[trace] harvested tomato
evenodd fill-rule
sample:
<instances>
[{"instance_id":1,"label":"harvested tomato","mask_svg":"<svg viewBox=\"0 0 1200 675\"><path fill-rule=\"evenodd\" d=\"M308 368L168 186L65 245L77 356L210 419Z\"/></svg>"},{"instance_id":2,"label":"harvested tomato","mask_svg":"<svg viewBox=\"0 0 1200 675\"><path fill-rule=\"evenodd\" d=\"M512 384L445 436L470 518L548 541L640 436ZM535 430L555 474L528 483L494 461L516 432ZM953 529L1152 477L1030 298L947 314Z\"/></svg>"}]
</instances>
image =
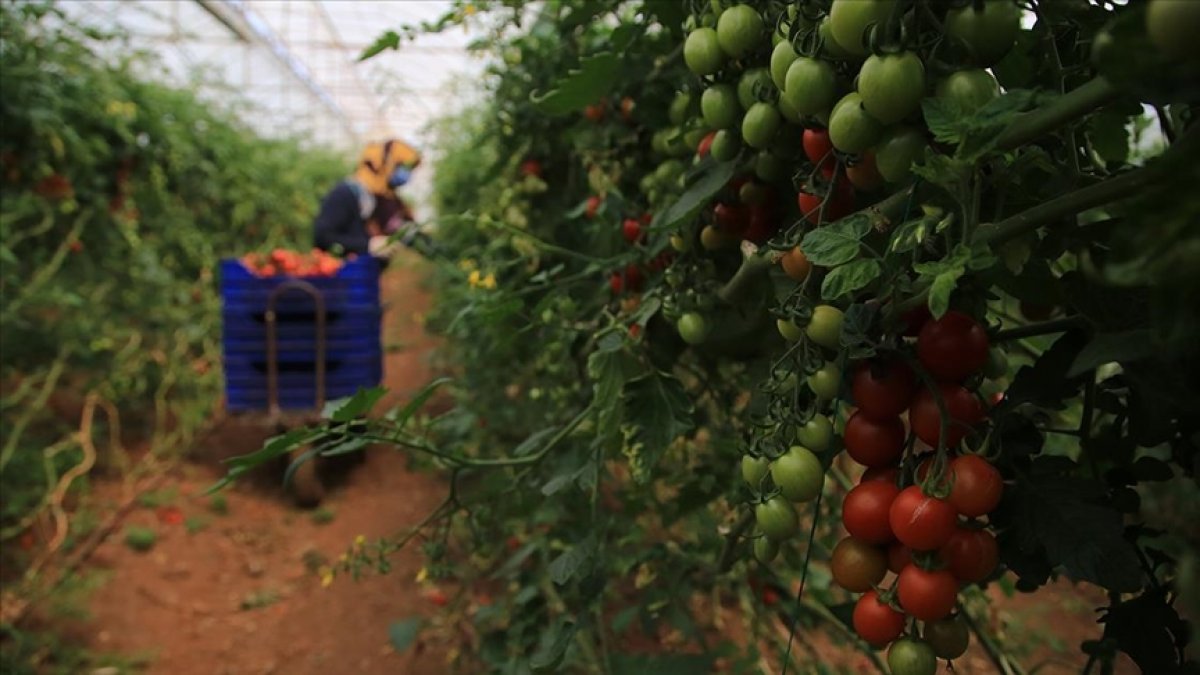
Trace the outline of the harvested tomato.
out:
<instances>
[{"instance_id":1,"label":"harvested tomato","mask_svg":"<svg viewBox=\"0 0 1200 675\"><path fill-rule=\"evenodd\" d=\"M930 551L938 549L947 542L956 529L957 523L957 513L947 501L925 494L920 486L914 485L906 488L897 495L889 509L889 525L896 539L915 551Z\"/></svg>"},{"instance_id":2,"label":"harvested tomato","mask_svg":"<svg viewBox=\"0 0 1200 675\"><path fill-rule=\"evenodd\" d=\"M845 447L850 457L860 464L871 468L892 466L897 463L903 451L905 438L905 431L901 419L896 415L886 418L877 418L866 415L861 408L853 414L847 422L844 433Z\"/></svg>"},{"instance_id":3,"label":"harvested tomato","mask_svg":"<svg viewBox=\"0 0 1200 675\"><path fill-rule=\"evenodd\" d=\"M861 412L875 419L887 419L895 417L908 408L916 392L916 376L903 360L894 359L875 359L861 362L855 371L852 381L852 392L855 404Z\"/></svg>"},{"instance_id":4,"label":"harvested tomato","mask_svg":"<svg viewBox=\"0 0 1200 675\"><path fill-rule=\"evenodd\" d=\"M862 483L850 490L843 501L843 525L849 534L869 544L882 545L890 543L894 538L889 516L893 502L900 493L899 488L894 484L882 481L870 481Z\"/></svg>"}]
</instances>

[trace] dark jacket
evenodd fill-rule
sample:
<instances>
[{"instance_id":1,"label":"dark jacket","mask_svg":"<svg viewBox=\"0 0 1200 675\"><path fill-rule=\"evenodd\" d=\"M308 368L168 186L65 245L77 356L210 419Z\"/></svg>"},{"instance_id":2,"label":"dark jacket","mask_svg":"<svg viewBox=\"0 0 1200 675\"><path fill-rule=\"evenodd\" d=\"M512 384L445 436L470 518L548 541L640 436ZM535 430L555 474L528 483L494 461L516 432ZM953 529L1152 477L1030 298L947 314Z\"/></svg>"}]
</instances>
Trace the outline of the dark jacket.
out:
<instances>
[{"instance_id":1,"label":"dark jacket","mask_svg":"<svg viewBox=\"0 0 1200 675\"><path fill-rule=\"evenodd\" d=\"M322 201L319 212L314 223L314 245L320 249L330 251L340 246L343 253L367 254L369 237L359 196L348 181L342 181L327 194Z\"/></svg>"}]
</instances>

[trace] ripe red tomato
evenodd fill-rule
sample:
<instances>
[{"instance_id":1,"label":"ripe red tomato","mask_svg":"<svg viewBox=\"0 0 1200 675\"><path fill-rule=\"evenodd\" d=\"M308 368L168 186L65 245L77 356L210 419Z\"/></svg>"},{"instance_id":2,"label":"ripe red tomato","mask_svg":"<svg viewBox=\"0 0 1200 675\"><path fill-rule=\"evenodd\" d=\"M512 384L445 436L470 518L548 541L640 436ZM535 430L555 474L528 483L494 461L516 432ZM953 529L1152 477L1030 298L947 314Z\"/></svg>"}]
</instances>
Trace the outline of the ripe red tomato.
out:
<instances>
[{"instance_id":1,"label":"ripe red tomato","mask_svg":"<svg viewBox=\"0 0 1200 675\"><path fill-rule=\"evenodd\" d=\"M912 485L901 491L890 506L889 513L889 525L896 539L915 551L929 551L938 549L947 542L957 526L957 513L947 501L926 495L918 485Z\"/></svg>"},{"instance_id":2,"label":"ripe red tomato","mask_svg":"<svg viewBox=\"0 0 1200 675\"><path fill-rule=\"evenodd\" d=\"M873 192L881 187L884 181L877 168L874 152L866 151L861 154L857 163L848 166L846 170L846 176L856 189L865 192Z\"/></svg>"},{"instance_id":3,"label":"ripe red tomato","mask_svg":"<svg viewBox=\"0 0 1200 675\"><path fill-rule=\"evenodd\" d=\"M593 219L596 215L601 205L602 201L599 196L593 195L588 198L585 212L586 218Z\"/></svg>"},{"instance_id":4,"label":"ripe red tomato","mask_svg":"<svg viewBox=\"0 0 1200 675\"><path fill-rule=\"evenodd\" d=\"M626 267L624 276L626 285L631 292L638 292L642 289L643 281L642 270L635 264L631 263Z\"/></svg>"},{"instance_id":5,"label":"ripe red tomato","mask_svg":"<svg viewBox=\"0 0 1200 675\"><path fill-rule=\"evenodd\" d=\"M852 623L856 633L864 640L873 646L879 648L895 640L903 631L905 623L904 614L881 602L876 591L870 590L863 594L856 603L852 617Z\"/></svg>"},{"instance_id":6,"label":"ripe red tomato","mask_svg":"<svg viewBox=\"0 0 1200 675\"><path fill-rule=\"evenodd\" d=\"M779 230L779 221L774 218L770 208L762 205L752 205L748 208L749 216L743 238L761 246Z\"/></svg>"},{"instance_id":7,"label":"ripe red tomato","mask_svg":"<svg viewBox=\"0 0 1200 675\"><path fill-rule=\"evenodd\" d=\"M624 288L624 281L620 272L613 272L610 276L609 282L611 290L613 294L620 294Z\"/></svg>"},{"instance_id":8,"label":"ripe red tomato","mask_svg":"<svg viewBox=\"0 0 1200 675\"><path fill-rule=\"evenodd\" d=\"M626 96L621 99L620 104L620 111L623 119L627 122L632 121L633 113L636 106L634 100L630 97Z\"/></svg>"},{"instance_id":9,"label":"ripe red tomato","mask_svg":"<svg viewBox=\"0 0 1200 675\"><path fill-rule=\"evenodd\" d=\"M887 571L887 561L884 553L878 548L852 537L846 537L835 546L830 559L830 568L834 581L845 590L852 592L864 592L869 590L883 579Z\"/></svg>"},{"instance_id":10,"label":"ripe red tomato","mask_svg":"<svg viewBox=\"0 0 1200 675\"><path fill-rule=\"evenodd\" d=\"M699 157L703 158L708 156L714 138L716 134L716 131L711 131L702 138L697 148L697 153Z\"/></svg>"},{"instance_id":11,"label":"ripe red tomato","mask_svg":"<svg viewBox=\"0 0 1200 675\"><path fill-rule=\"evenodd\" d=\"M603 102L602 102L586 106L584 112L586 118L592 122L599 122L604 119L606 111Z\"/></svg>"},{"instance_id":12,"label":"ripe red tomato","mask_svg":"<svg viewBox=\"0 0 1200 675\"><path fill-rule=\"evenodd\" d=\"M762 598L764 605L769 607L778 604L779 600L779 594L772 588L767 588L763 589Z\"/></svg>"},{"instance_id":13,"label":"ripe red tomato","mask_svg":"<svg viewBox=\"0 0 1200 675\"><path fill-rule=\"evenodd\" d=\"M941 383L938 388L944 402L949 419L947 420L945 442L948 448L955 448L967 434L972 426L980 422L985 417L982 405L976 396L961 386L955 384ZM910 425L917 438L936 449L940 435L940 412L933 394L928 389L922 388L915 397L909 409L909 419Z\"/></svg>"},{"instance_id":14,"label":"ripe red tomato","mask_svg":"<svg viewBox=\"0 0 1200 675\"><path fill-rule=\"evenodd\" d=\"M825 198L825 194L801 190L798 195L797 202L801 212L810 223L817 224L836 221L854 212L854 190L847 180L843 179L837 181L834 192L825 204L823 218L821 211L821 205Z\"/></svg>"},{"instance_id":15,"label":"ripe red tomato","mask_svg":"<svg viewBox=\"0 0 1200 675\"><path fill-rule=\"evenodd\" d=\"M894 484L882 481L869 481L854 487L846 496L843 503L843 525L849 534L869 544L882 545L890 543L894 538L889 519L890 510L893 502L900 493L899 488Z\"/></svg>"},{"instance_id":16,"label":"ripe red tomato","mask_svg":"<svg viewBox=\"0 0 1200 675\"><path fill-rule=\"evenodd\" d=\"M957 580L967 583L981 582L991 576L997 566L999 558L997 542L992 534L983 529L958 528L939 551L939 556L946 564L946 568Z\"/></svg>"},{"instance_id":17,"label":"ripe red tomato","mask_svg":"<svg viewBox=\"0 0 1200 675\"><path fill-rule=\"evenodd\" d=\"M641 224L637 219L627 218L622 222L622 234L625 240L632 244L637 242L642 238Z\"/></svg>"},{"instance_id":18,"label":"ripe red tomato","mask_svg":"<svg viewBox=\"0 0 1200 675\"><path fill-rule=\"evenodd\" d=\"M640 223L645 226L649 226L653 219L653 214L646 212L641 215L639 219Z\"/></svg>"},{"instance_id":19,"label":"ripe red tomato","mask_svg":"<svg viewBox=\"0 0 1200 675\"><path fill-rule=\"evenodd\" d=\"M911 563L900 572L897 584L899 604L905 612L922 621L936 621L946 617L953 611L958 594L958 582L951 572L944 570L925 570Z\"/></svg>"},{"instance_id":20,"label":"ripe red tomato","mask_svg":"<svg viewBox=\"0 0 1200 675\"><path fill-rule=\"evenodd\" d=\"M847 422L844 433L844 444L849 455L857 462L870 468L893 466L897 463L903 451L905 439L905 429L899 416L894 415L889 418L874 418L867 415L860 409L853 414Z\"/></svg>"},{"instance_id":21,"label":"ripe red tomato","mask_svg":"<svg viewBox=\"0 0 1200 675\"><path fill-rule=\"evenodd\" d=\"M823 177L828 178L832 177L836 167L836 158L833 153L833 148L827 129L805 129L802 138L802 144L806 157L816 165L820 162L819 166Z\"/></svg>"},{"instance_id":22,"label":"ripe red tomato","mask_svg":"<svg viewBox=\"0 0 1200 675\"><path fill-rule=\"evenodd\" d=\"M907 364L898 359L874 359L859 363L852 380L852 392L855 404L861 412L875 419L888 419L898 415L908 408L916 391L916 377Z\"/></svg>"},{"instance_id":23,"label":"ripe red tomato","mask_svg":"<svg viewBox=\"0 0 1200 675\"><path fill-rule=\"evenodd\" d=\"M744 207L722 203L718 203L713 209L714 221L723 232L734 234L740 237L746 230L749 224L749 214Z\"/></svg>"},{"instance_id":24,"label":"ripe red tomato","mask_svg":"<svg viewBox=\"0 0 1200 675\"><path fill-rule=\"evenodd\" d=\"M899 542L895 542L887 548L887 561L888 569L894 573L898 574L912 562L912 554L911 549Z\"/></svg>"},{"instance_id":25,"label":"ripe red tomato","mask_svg":"<svg viewBox=\"0 0 1200 675\"><path fill-rule=\"evenodd\" d=\"M887 466L885 467L877 467L869 468L860 476L859 484L871 481L883 481L895 485L899 476L899 469L894 466Z\"/></svg>"},{"instance_id":26,"label":"ripe red tomato","mask_svg":"<svg viewBox=\"0 0 1200 675\"><path fill-rule=\"evenodd\" d=\"M524 160L521 166L521 171L522 175L540 177L542 174L542 170L541 163L535 159Z\"/></svg>"},{"instance_id":27,"label":"ripe red tomato","mask_svg":"<svg viewBox=\"0 0 1200 675\"><path fill-rule=\"evenodd\" d=\"M988 514L998 506L1003 492L1003 479L1000 473L990 462L976 455L964 455L951 461L950 470L954 480L948 500L960 514L969 517L978 517Z\"/></svg>"},{"instance_id":28,"label":"ripe red tomato","mask_svg":"<svg viewBox=\"0 0 1200 675\"><path fill-rule=\"evenodd\" d=\"M960 381L982 369L988 358L989 342L984 328L967 314L951 310L940 318L929 321L922 328L917 340L917 354L922 365L935 379L954 382Z\"/></svg>"}]
</instances>

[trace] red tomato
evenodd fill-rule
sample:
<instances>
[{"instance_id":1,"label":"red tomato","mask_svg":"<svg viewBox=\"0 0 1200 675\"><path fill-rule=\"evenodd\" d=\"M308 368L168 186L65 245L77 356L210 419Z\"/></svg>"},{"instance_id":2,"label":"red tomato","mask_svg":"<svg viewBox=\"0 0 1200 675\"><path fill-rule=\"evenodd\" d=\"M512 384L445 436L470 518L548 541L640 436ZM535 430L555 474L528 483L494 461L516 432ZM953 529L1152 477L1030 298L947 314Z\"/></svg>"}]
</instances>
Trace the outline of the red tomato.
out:
<instances>
[{"instance_id":1,"label":"red tomato","mask_svg":"<svg viewBox=\"0 0 1200 675\"><path fill-rule=\"evenodd\" d=\"M634 100L630 97L626 96L621 99L620 104L620 111L623 119L627 122L632 121L633 116L633 112L636 106Z\"/></svg>"},{"instance_id":2,"label":"red tomato","mask_svg":"<svg viewBox=\"0 0 1200 675\"><path fill-rule=\"evenodd\" d=\"M593 219L596 215L601 205L602 201L600 197L593 195L588 198L585 213L586 218Z\"/></svg>"},{"instance_id":3,"label":"red tomato","mask_svg":"<svg viewBox=\"0 0 1200 675\"><path fill-rule=\"evenodd\" d=\"M707 157L710 151L711 146L717 131L712 131L703 137L697 147L697 155L702 158Z\"/></svg>"},{"instance_id":4,"label":"red tomato","mask_svg":"<svg viewBox=\"0 0 1200 675\"><path fill-rule=\"evenodd\" d=\"M856 603L852 618L852 623L856 633L865 641L877 648L884 646L899 637L903 631L905 623L904 614L881 602L876 591L870 590L863 594Z\"/></svg>"},{"instance_id":5,"label":"red tomato","mask_svg":"<svg viewBox=\"0 0 1200 675\"><path fill-rule=\"evenodd\" d=\"M960 514L969 517L978 517L988 514L998 506L1003 492L1003 479L999 471L988 461L976 455L964 455L951 461L950 468L954 481L948 500Z\"/></svg>"},{"instance_id":6,"label":"red tomato","mask_svg":"<svg viewBox=\"0 0 1200 675\"><path fill-rule=\"evenodd\" d=\"M641 215L639 219L640 223L644 226L649 226L653 220L653 216L651 213L647 212Z\"/></svg>"},{"instance_id":7,"label":"red tomato","mask_svg":"<svg viewBox=\"0 0 1200 675\"><path fill-rule=\"evenodd\" d=\"M530 159L523 162L521 166L521 171L522 175L540 177L542 174L542 170L541 163L535 159Z\"/></svg>"},{"instance_id":8,"label":"red tomato","mask_svg":"<svg viewBox=\"0 0 1200 675\"><path fill-rule=\"evenodd\" d=\"M506 541L506 546L509 551L514 551L520 548L521 544L520 538L515 535L511 535ZM487 423L481 418L480 421L480 426L485 428Z\"/></svg>"},{"instance_id":9,"label":"red tomato","mask_svg":"<svg viewBox=\"0 0 1200 675\"><path fill-rule=\"evenodd\" d=\"M619 294L624 290L624 281L620 272L613 272L610 276L609 282L612 293Z\"/></svg>"},{"instance_id":10,"label":"red tomato","mask_svg":"<svg viewBox=\"0 0 1200 675\"><path fill-rule=\"evenodd\" d=\"M630 325L628 329L629 333L632 338L636 340L640 336L641 332L641 326L635 323Z\"/></svg>"},{"instance_id":11,"label":"red tomato","mask_svg":"<svg viewBox=\"0 0 1200 675\"><path fill-rule=\"evenodd\" d=\"M587 119L592 122L598 122L604 119L606 111L603 102L600 103L592 104L585 107L584 114Z\"/></svg>"},{"instance_id":12,"label":"red tomato","mask_svg":"<svg viewBox=\"0 0 1200 675\"><path fill-rule=\"evenodd\" d=\"M988 359L989 341L983 327L968 315L951 310L940 318L929 321L922 328L917 340L917 355L923 367L937 380L955 382L960 381L982 369Z\"/></svg>"},{"instance_id":13,"label":"red tomato","mask_svg":"<svg viewBox=\"0 0 1200 675\"><path fill-rule=\"evenodd\" d=\"M426 592L426 597L434 604L439 607L443 607L448 604L449 600L448 596L441 590L436 588Z\"/></svg>"},{"instance_id":14,"label":"red tomato","mask_svg":"<svg viewBox=\"0 0 1200 675\"><path fill-rule=\"evenodd\" d=\"M947 542L957 527L957 513L947 501L926 495L918 485L912 485L901 491L890 506L889 513L889 525L896 539L915 551L929 551L938 549Z\"/></svg>"},{"instance_id":15,"label":"red tomato","mask_svg":"<svg viewBox=\"0 0 1200 675\"><path fill-rule=\"evenodd\" d=\"M894 573L898 574L907 566L911 564L912 560L911 550L906 546L899 542L895 542L889 546L887 553L888 569Z\"/></svg>"},{"instance_id":16,"label":"red tomato","mask_svg":"<svg viewBox=\"0 0 1200 675\"><path fill-rule=\"evenodd\" d=\"M714 221L722 231L740 236L745 232L749 224L749 213L744 207L722 203L718 203L713 209Z\"/></svg>"},{"instance_id":17,"label":"red tomato","mask_svg":"<svg viewBox=\"0 0 1200 675\"><path fill-rule=\"evenodd\" d=\"M625 240L632 244L637 242L642 238L641 225L639 221L631 218L626 218L622 224L622 234Z\"/></svg>"},{"instance_id":18,"label":"red tomato","mask_svg":"<svg viewBox=\"0 0 1200 675\"><path fill-rule=\"evenodd\" d=\"M845 448L852 459L861 464L870 468L885 467L895 465L903 452L905 439L905 429L899 416L894 415L889 418L879 419L869 417L860 409L854 413L846 423L844 434Z\"/></svg>"},{"instance_id":19,"label":"red tomato","mask_svg":"<svg viewBox=\"0 0 1200 675\"><path fill-rule=\"evenodd\" d=\"M896 485L882 481L869 481L854 487L846 496L843 503L843 525L849 534L869 544L882 545L890 543L894 538L889 519L890 508L900 491Z\"/></svg>"},{"instance_id":20,"label":"red tomato","mask_svg":"<svg viewBox=\"0 0 1200 675\"><path fill-rule=\"evenodd\" d=\"M773 606L779 603L779 594L772 588L768 587L763 590L762 597L763 603L767 606Z\"/></svg>"},{"instance_id":21,"label":"red tomato","mask_svg":"<svg viewBox=\"0 0 1200 675\"><path fill-rule=\"evenodd\" d=\"M626 285L631 292L638 292L642 289L643 277L641 270L636 264L631 263L626 267L624 276Z\"/></svg>"},{"instance_id":22,"label":"red tomato","mask_svg":"<svg viewBox=\"0 0 1200 675\"><path fill-rule=\"evenodd\" d=\"M898 415L908 408L916 391L916 379L914 373L901 359L875 359L861 362L857 368L852 380L852 392L855 404L861 412L875 419L888 419Z\"/></svg>"},{"instance_id":23,"label":"red tomato","mask_svg":"<svg viewBox=\"0 0 1200 675\"><path fill-rule=\"evenodd\" d=\"M897 584L899 604L905 612L922 621L936 621L948 616L954 609L958 591L958 580L947 570L925 570L911 563L900 572Z\"/></svg>"},{"instance_id":24,"label":"red tomato","mask_svg":"<svg viewBox=\"0 0 1200 675\"><path fill-rule=\"evenodd\" d=\"M902 335L908 337L917 337L924 325L933 317L927 305L923 303L917 307L908 311L901 315L900 319L902 326Z\"/></svg>"},{"instance_id":25,"label":"red tomato","mask_svg":"<svg viewBox=\"0 0 1200 675\"><path fill-rule=\"evenodd\" d=\"M802 139L803 148L806 156L815 166L819 161L822 175L827 179L832 176L836 166L836 158L833 153L833 146L829 138L828 130L823 129L806 129L803 134Z\"/></svg>"},{"instance_id":26,"label":"red tomato","mask_svg":"<svg viewBox=\"0 0 1200 675\"><path fill-rule=\"evenodd\" d=\"M859 484L872 481L883 481L895 485L899 476L899 471L897 467L893 466L887 466L885 467L877 467L869 468L860 476Z\"/></svg>"},{"instance_id":27,"label":"red tomato","mask_svg":"<svg viewBox=\"0 0 1200 675\"><path fill-rule=\"evenodd\" d=\"M973 427L985 417L982 405L976 396L961 386L954 384L943 383L938 386L949 416L946 427L945 443L948 448L955 448ZM912 430L919 439L932 447L937 447L940 431L941 416L934 396L928 389L922 388L917 394L909 408L909 420Z\"/></svg>"},{"instance_id":28,"label":"red tomato","mask_svg":"<svg viewBox=\"0 0 1200 675\"><path fill-rule=\"evenodd\" d=\"M947 570L959 581L967 583L981 582L991 576L998 564L998 545L993 535L985 530L959 527L939 551L939 557L945 562Z\"/></svg>"},{"instance_id":29,"label":"red tomato","mask_svg":"<svg viewBox=\"0 0 1200 675\"><path fill-rule=\"evenodd\" d=\"M73 253L78 253L82 251L84 247L78 239L70 241L69 245L69 250Z\"/></svg>"},{"instance_id":30,"label":"red tomato","mask_svg":"<svg viewBox=\"0 0 1200 675\"><path fill-rule=\"evenodd\" d=\"M748 225L742 237L760 246L773 236L778 230L779 223L773 216L769 208L758 205L753 205L748 208L749 214Z\"/></svg>"},{"instance_id":31,"label":"red tomato","mask_svg":"<svg viewBox=\"0 0 1200 675\"><path fill-rule=\"evenodd\" d=\"M853 188L846 179L837 181L834 193L825 204L823 218L821 211L821 206L825 195L803 190L798 194L797 202L801 212L810 223L818 224L836 221L854 212L854 195Z\"/></svg>"},{"instance_id":32,"label":"red tomato","mask_svg":"<svg viewBox=\"0 0 1200 675\"><path fill-rule=\"evenodd\" d=\"M846 176L856 189L866 192L872 192L880 188L884 181L877 168L874 153L870 151L866 151L860 154L859 161L846 167Z\"/></svg>"}]
</instances>

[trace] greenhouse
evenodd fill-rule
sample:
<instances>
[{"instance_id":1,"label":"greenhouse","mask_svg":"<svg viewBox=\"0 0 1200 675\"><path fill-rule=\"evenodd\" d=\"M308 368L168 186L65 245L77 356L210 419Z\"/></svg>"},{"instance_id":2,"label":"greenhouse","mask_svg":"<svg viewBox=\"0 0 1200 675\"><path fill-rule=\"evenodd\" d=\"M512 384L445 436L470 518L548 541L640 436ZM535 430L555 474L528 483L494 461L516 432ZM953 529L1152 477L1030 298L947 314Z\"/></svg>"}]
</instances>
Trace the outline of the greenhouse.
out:
<instances>
[{"instance_id":1,"label":"greenhouse","mask_svg":"<svg viewBox=\"0 0 1200 675\"><path fill-rule=\"evenodd\" d=\"M1200 673L1200 485L1200 196L1200 0L10 0L0 3L0 673L575 674L1129 674Z\"/></svg>"}]
</instances>

